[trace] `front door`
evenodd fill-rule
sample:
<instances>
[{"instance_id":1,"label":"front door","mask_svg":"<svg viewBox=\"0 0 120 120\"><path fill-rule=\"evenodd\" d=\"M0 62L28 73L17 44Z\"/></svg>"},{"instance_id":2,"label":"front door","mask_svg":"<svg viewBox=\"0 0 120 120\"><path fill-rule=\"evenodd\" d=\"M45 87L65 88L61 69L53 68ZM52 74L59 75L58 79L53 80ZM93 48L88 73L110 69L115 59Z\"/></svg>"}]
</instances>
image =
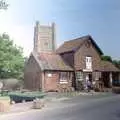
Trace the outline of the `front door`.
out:
<instances>
[{"instance_id":1,"label":"front door","mask_svg":"<svg viewBox=\"0 0 120 120\"><path fill-rule=\"evenodd\" d=\"M88 79L91 83L92 81L92 73L85 73L85 79L87 83Z\"/></svg>"}]
</instances>

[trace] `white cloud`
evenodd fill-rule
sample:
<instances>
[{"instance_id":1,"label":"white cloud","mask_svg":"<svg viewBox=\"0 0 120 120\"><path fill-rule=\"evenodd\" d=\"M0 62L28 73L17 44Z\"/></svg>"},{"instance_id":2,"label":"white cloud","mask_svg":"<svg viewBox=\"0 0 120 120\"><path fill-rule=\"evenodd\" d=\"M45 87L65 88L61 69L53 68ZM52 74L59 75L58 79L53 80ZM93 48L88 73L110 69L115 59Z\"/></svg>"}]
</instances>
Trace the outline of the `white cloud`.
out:
<instances>
[{"instance_id":1,"label":"white cloud","mask_svg":"<svg viewBox=\"0 0 120 120\"><path fill-rule=\"evenodd\" d=\"M3 32L7 33L14 42L17 45L23 47L24 51L24 55L27 56L29 55L33 48L33 33L34 35L33 29L34 29L31 22L31 24L23 24L19 22L17 17L19 16L18 13L20 12L16 12L17 4L18 3L12 0L9 1L10 6L9 6L8 10L0 10L0 34L5 33Z\"/></svg>"}]
</instances>

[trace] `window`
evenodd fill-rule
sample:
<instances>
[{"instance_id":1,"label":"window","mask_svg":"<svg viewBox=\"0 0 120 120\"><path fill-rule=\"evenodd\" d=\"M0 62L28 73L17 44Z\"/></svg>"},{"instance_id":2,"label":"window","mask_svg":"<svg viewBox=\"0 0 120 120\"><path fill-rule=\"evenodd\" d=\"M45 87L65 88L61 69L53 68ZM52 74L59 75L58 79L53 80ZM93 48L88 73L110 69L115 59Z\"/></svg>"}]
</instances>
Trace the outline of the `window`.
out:
<instances>
[{"instance_id":1,"label":"window","mask_svg":"<svg viewBox=\"0 0 120 120\"><path fill-rule=\"evenodd\" d=\"M79 81L83 81L83 73L81 72L76 72L76 80Z\"/></svg>"},{"instance_id":2,"label":"window","mask_svg":"<svg viewBox=\"0 0 120 120\"><path fill-rule=\"evenodd\" d=\"M87 55L85 62L86 60L86 69L92 69L92 57L88 57Z\"/></svg>"},{"instance_id":3,"label":"window","mask_svg":"<svg viewBox=\"0 0 120 120\"><path fill-rule=\"evenodd\" d=\"M95 72L95 80L99 80L99 72Z\"/></svg>"},{"instance_id":4,"label":"window","mask_svg":"<svg viewBox=\"0 0 120 120\"><path fill-rule=\"evenodd\" d=\"M68 83L67 79L68 81L68 73L66 72L60 72L60 83Z\"/></svg>"}]
</instances>

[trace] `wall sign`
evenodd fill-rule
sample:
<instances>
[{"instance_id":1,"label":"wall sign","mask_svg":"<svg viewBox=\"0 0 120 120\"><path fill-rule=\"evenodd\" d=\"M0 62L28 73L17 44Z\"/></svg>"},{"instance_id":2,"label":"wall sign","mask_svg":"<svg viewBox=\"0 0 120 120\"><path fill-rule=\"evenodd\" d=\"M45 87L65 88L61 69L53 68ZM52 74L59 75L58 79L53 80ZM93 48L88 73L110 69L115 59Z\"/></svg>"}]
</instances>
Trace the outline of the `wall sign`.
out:
<instances>
[{"instance_id":1,"label":"wall sign","mask_svg":"<svg viewBox=\"0 0 120 120\"><path fill-rule=\"evenodd\" d=\"M50 73L47 74L48 77L52 77L52 74Z\"/></svg>"},{"instance_id":2,"label":"wall sign","mask_svg":"<svg viewBox=\"0 0 120 120\"><path fill-rule=\"evenodd\" d=\"M0 89L4 88L3 87L3 83L1 81L0 83Z\"/></svg>"}]
</instances>

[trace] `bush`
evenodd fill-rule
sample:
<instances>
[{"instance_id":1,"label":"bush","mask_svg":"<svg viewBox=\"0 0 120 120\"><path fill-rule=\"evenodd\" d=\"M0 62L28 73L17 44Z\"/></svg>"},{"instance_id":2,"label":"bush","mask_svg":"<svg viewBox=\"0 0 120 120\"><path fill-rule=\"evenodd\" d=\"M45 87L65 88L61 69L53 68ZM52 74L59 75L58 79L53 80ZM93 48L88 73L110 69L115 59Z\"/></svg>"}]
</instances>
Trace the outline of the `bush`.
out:
<instances>
[{"instance_id":1,"label":"bush","mask_svg":"<svg viewBox=\"0 0 120 120\"><path fill-rule=\"evenodd\" d=\"M14 93L9 93L10 99L11 101L15 101L16 103L24 101L32 101L37 98L42 98L46 95L44 93L40 92L23 92L25 93L19 92L12 92Z\"/></svg>"},{"instance_id":2,"label":"bush","mask_svg":"<svg viewBox=\"0 0 120 120\"><path fill-rule=\"evenodd\" d=\"M3 82L3 89L6 90L16 90L20 88L21 86L22 85L20 80L14 79L10 78L12 79L6 79L2 80Z\"/></svg>"}]
</instances>

